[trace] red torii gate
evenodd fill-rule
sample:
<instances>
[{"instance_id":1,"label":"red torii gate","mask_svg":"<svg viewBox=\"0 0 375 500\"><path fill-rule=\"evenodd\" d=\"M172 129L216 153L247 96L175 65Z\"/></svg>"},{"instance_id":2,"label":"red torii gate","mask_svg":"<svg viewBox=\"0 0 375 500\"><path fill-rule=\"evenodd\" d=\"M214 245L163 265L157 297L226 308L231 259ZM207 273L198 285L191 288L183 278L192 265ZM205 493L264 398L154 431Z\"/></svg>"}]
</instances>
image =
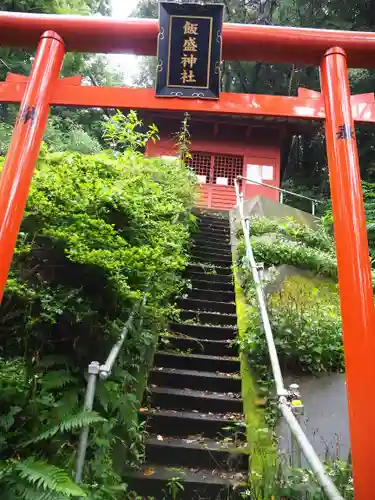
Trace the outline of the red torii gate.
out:
<instances>
[{"instance_id":1,"label":"red torii gate","mask_svg":"<svg viewBox=\"0 0 375 500\"><path fill-rule=\"evenodd\" d=\"M342 316L355 494L356 500L375 500L375 476L372 465L375 448L375 433L372 428L375 405L371 394L375 385L375 312L365 219L354 127L354 122L375 122L374 94L350 97L347 67L372 67L375 54L375 33L318 30L269 26L224 24L223 33L223 58L230 60L250 60L320 65L322 94L301 89L297 97L284 97L223 93L218 101L187 100L155 98L153 90L141 89L83 87L79 77L58 80L65 50L88 52L127 52L143 55L156 55L158 21L133 19L119 21L110 18L34 15L1 12L0 17L0 45L16 47L38 47L29 79L10 74L5 83L0 84L0 102L21 102L19 115L0 180L0 301L4 289L34 169L47 120L50 105L65 105L189 111L226 114L249 115L255 114L325 120L326 136L333 208Z\"/></svg>"}]
</instances>

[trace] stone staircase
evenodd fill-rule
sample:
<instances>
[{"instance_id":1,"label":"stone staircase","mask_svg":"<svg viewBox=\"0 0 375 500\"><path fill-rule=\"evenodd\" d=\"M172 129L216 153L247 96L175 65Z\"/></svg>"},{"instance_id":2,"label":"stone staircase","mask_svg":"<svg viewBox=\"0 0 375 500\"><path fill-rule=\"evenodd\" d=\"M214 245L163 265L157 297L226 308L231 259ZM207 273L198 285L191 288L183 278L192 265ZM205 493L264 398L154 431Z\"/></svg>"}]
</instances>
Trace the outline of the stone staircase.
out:
<instances>
[{"instance_id":1,"label":"stone staircase","mask_svg":"<svg viewBox=\"0 0 375 500\"><path fill-rule=\"evenodd\" d=\"M150 404L141 414L147 419L146 461L141 470L132 474L129 483L142 498L169 499L222 499L237 498L237 485L247 479L248 457L244 449L245 429L242 413L240 366L236 351L231 345L236 333L236 312L234 290L232 279L229 219L203 214L198 221L200 229L195 238L192 263L187 272L192 286L189 295L178 302L181 308L180 322L170 324L168 342L160 345L149 380Z\"/></svg>"}]
</instances>

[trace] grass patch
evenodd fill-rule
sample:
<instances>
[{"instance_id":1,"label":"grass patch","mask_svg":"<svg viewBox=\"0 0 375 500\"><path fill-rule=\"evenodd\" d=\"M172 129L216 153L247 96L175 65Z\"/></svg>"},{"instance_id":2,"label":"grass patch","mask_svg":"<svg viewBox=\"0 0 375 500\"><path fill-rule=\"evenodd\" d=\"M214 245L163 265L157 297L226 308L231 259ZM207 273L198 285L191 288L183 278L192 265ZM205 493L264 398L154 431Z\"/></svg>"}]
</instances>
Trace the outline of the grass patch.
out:
<instances>
[{"instance_id":1,"label":"grass patch","mask_svg":"<svg viewBox=\"0 0 375 500\"><path fill-rule=\"evenodd\" d=\"M242 351L240 354L242 389L242 396L246 425L247 441L250 453L249 465L249 469L252 474L263 476L268 469L276 467L276 448L272 438L272 433L266 423L266 417L264 408L260 408L259 393L249 363L247 355ZM235 288L238 334L240 341L246 333L248 325L248 305L238 280L235 275Z\"/></svg>"}]
</instances>

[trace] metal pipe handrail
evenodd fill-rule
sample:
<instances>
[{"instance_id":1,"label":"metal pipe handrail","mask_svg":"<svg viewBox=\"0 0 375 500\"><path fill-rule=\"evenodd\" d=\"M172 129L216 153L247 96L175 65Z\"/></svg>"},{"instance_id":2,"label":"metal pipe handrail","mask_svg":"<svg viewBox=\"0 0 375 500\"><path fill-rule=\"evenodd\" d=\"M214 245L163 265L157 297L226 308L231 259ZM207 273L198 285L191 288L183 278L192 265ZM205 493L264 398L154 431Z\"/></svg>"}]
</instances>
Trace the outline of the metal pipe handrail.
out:
<instances>
[{"instance_id":1,"label":"metal pipe handrail","mask_svg":"<svg viewBox=\"0 0 375 500\"><path fill-rule=\"evenodd\" d=\"M260 279L257 267L251 246L249 230L249 220L245 220L243 209L243 196L239 191L238 182L235 183L236 194L238 202L238 206L240 213L241 222L245 240L246 256L253 274L261 317L266 337L269 352L271 360L271 364L278 397L283 396L287 396L288 394L284 386L283 379L275 345L273 337L270 323L267 311Z\"/></svg>"},{"instance_id":2,"label":"metal pipe handrail","mask_svg":"<svg viewBox=\"0 0 375 500\"><path fill-rule=\"evenodd\" d=\"M323 201L311 198L307 196L287 190L286 189L275 186L270 185L262 182L253 180L245 176L238 176L237 179L247 180L247 181L272 189L291 195L308 200L315 203L324 203Z\"/></svg>"},{"instance_id":3,"label":"metal pipe handrail","mask_svg":"<svg viewBox=\"0 0 375 500\"><path fill-rule=\"evenodd\" d=\"M245 176L238 176L236 180L245 180L250 182L251 183L275 190L279 192L280 192L280 203L283 203L283 199L282 194L286 194L310 201L312 204L312 214L315 215L315 205L318 204L323 204L324 202L320 200L314 199L307 196L303 195L275 186L270 185L259 181L256 181Z\"/></svg>"},{"instance_id":4,"label":"metal pipe handrail","mask_svg":"<svg viewBox=\"0 0 375 500\"><path fill-rule=\"evenodd\" d=\"M88 378L84 404L84 411L92 411L93 407L97 381L98 377L102 380L107 380L111 373L114 365L121 350L123 344L133 326L137 311L142 309L146 305L147 299L147 293L145 293L142 300L135 305L117 341L113 346L104 364L100 365L97 361L90 362L88 369ZM82 480L82 476L88 443L89 427L85 425L82 429L78 446L76 464L75 481L79 484ZM143 318L140 319L140 329L143 324Z\"/></svg>"},{"instance_id":5,"label":"metal pipe handrail","mask_svg":"<svg viewBox=\"0 0 375 500\"><path fill-rule=\"evenodd\" d=\"M129 317L117 342L113 346L104 364L100 366L99 377L102 380L107 380L111 373L115 362L120 352L122 346L126 338L128 333L132 326L135 316L135 311L133 311Z\"/></svg>"},{"instance_id":6,"label":"metal pipe handrail","mask_svg":"<svg viewBox=\"0 0 375 500\"><path fill-rule=\"evenodd\" d=\"M303 430L292 410L290 405L291 393L285 388L273 335L269 319L266 302L261 281L252 248L250 237L250 227L249 218L245 218L243 207L243 194L240 192L238 179L235 179L235 186L237 202L237 207L239 211L245 242L246 258L250 267L255 285L262 324L265 333L278 400L278 406L285 419L290 430L316 477L320 485L330 500L343 500L342 496L325 470L323 465Z\"/></svg>"}]
</instances>

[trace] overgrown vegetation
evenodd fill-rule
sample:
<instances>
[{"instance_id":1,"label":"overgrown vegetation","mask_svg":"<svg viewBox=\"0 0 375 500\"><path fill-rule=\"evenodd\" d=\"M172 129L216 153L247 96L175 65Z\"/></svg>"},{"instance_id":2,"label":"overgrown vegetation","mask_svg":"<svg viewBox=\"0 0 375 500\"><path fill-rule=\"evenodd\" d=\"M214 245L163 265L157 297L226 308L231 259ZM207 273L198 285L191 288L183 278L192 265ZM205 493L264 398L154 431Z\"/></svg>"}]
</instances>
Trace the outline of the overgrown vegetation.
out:
<instances>
[{"instance_id":1,"label":"overgrown vegetation","mask_svg":"<svg viewBox=\"0 0 375 500\"><path fill-rule=\"evenodd\" d=\"M137 410L157 338L173 308L170 304L183 285L180 272L187 265L189 233L194 218L189 211L195 202L195 178L181 162L165 163L160 159L145 157L137 151L158 134L155 128L140 133L140 123L134 112L127 117L117 113L116 118L105 124L105 137L115 150L91 156L74 153L52 153L44 148L38 162L0 314L0 475L1 498L5 500L58 500L71 497L85 497L95 500L123 498L125 488L116 471L136 464L142 459L143 447L142 441L143 425L138 419ZM82 411L88 364L94 360L103 362L135 307L137 312L135 323L120 354L112 376L107 382L98 382L94 412ZM83 484L78 486L72 481L79 430L90 424L90 439ZM147 304L140 309L138 304L147 294ZM116 468L116 456L121 466Z\"/></svg>"},{"instance_id":2,"label":"overgrown vegetation","mask_svg":"<svg viewBox=\"0 0 375 500\"><path fill-rule=\"evenodd\" d=\"M241 497L245 499L258 500L326 500L327 497L317 482L311 470L291 468L289 464L281 462L276 466L267 468L262 475L255 474L250 477L249 488L242 493ZM326 463L326 469L332 479L338 487L342 495L345 500L354 500L354 493L351 468L350 464L340 461L335 461L333 464Z\"/></svg>"},{"instance_id":3,"label":"overgrown vegetation","mask_svg":"<svg viewBox=\"0 0 375 500\"><path fill-rule=\"evenodd\" d=\"M299 224L291 219L287 219L280 222L255 217L251 222L252 245L257 263L262 261L268 270L266 280L273 285L265 285L270 319L281 364L284 369L313 372L343 370L343 356L340 309L337 285L332 278L336 278L337 268L332 239L327 229L321 224L316 231ZM268 366L268 354L265 336L261 328L255 291L250 270L245 265L241 269L243 276L243 284L250 308L249 312L248 333L242 340L242 347L260 367ZM275 267L284 264L294 266L299 269L308 271L301 275L296 273L279 281ZM243 256L243 242L238 249Z\"/></svg>"},{"instance_id":4,"label":"overgrown vegetation","mask_svg":"<svg viewBox=\"0 0 375 500\"><path fill-rule=\"evenodd\" d=\"M364 181L362 181L362 187L367 229L370 256L372 261L372 266L374 269L375 253L375 184ZM321 220L325 229L333 233L333 229L334 219L333 219L331 202L326 202L324 214Z\"/></svg>"}]
</instances>

